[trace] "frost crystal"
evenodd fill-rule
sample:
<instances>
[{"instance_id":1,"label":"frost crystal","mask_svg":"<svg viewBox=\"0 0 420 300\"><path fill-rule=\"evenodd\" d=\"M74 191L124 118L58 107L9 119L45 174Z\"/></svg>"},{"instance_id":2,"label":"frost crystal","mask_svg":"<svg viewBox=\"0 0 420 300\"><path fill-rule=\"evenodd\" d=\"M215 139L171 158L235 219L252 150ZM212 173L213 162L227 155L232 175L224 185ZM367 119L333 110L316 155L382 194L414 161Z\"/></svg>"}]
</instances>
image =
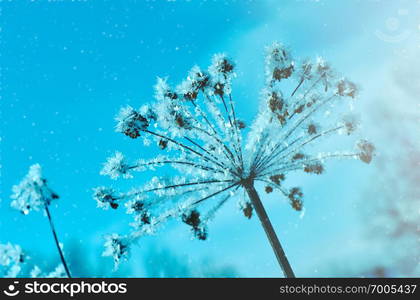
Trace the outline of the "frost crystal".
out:
<instances>
[{"instance_id":1,"label":"frost crystal","mask_svg":"<svg viewBox=\"0 0 420 300\"><path fill-rule=\"evenodd\" d=\"M32 210L38 210L45 205L49 205L53 199L57 199L60 197L50 189L47 185L47 180L42 177L40 164L36 164L31 166L28 173L24 178L18 185L14 185L12 189L13 193L11 197L13 200L11 203L11 207L21 211L22 213L26 215Z\"/></svg>"},{"instance_id":2,"label":"frost crystal","mask_svg":"<svg viewBox=\"0 0 420 300\"><path fill-rule=\"evenodd\" d=\"M140 137L145 145L155 145L157 151L164 153L148 160L138 160L128 164L121 153L109 158L100 174L112 177L132 177L131 172L139 172L161 168L174 176L162 177L153 177L144 185L116 195L113 190L102 187L95 190L95 197L100 207L118 207L117 201L125 202L128 213L134 216L133 230L127 237L121 237L115 234L107 237L105 254L113 256L116 265L127 256L129 244L144 235L156 232L156 228L170 218L177 218L190 227L193 235L202 241L208 237L207 225L221 207L230 199L234 198L240 190L245 190L250 196L250 188L254 188L254 182L264 183L266 193L279 194L286 198L293 209L303 214L304 194L300 187L286 187L286 175L290 172L302 171L306 173L319 175L325 172L325 161L335 158L357 158L368 163L374 155L374 146L366 141L359 142L357 151L318 152L312 146L336 134L352 135L358 127L353 119L339 117L340 106L346 108L345 101L350 101L358 95L358 89L354 83L346 79L338 79L330 65L324 59L295 61L289 51L278 42L266 48L265 71L265 85L262 90L259 111L247 131L246 140L244 134L245 123L238 118L232 93L232 80L235 76L235 64L224 54L213 55L211 64L205 72L197 66L193 67L183 81L173 89L166 78L158 78L155 87L156 102L141 108L137 111L130 107L122 108L117 118L117 131L134 138ZM246 218L252 218L255 203L244 199L239 206Z\"/></svg>"}]
</instances>

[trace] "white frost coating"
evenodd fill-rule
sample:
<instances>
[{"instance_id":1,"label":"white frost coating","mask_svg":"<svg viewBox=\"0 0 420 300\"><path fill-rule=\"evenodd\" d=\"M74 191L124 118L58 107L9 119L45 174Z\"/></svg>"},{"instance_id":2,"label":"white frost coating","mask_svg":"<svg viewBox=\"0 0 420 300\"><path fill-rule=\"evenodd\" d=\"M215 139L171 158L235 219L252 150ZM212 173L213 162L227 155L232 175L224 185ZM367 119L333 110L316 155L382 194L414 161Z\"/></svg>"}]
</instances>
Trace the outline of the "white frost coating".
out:
<instances>
[{"instance_id":1,"label":"white frost coating","mask_svg":"<svg viewBox=\"0 0 420 300\"><path fill-rule=\"evenodd\" d=\"M45 205L49 205L52 200L58 198L58 195L48 188L46 179L42 178L41 166L38 164L33 164L30 168L28 173L19 184L12 187L13 194L11 196L12 199L11 206L26 215L32 210L38 210Z\"/></svg>"},{"instance_id":2,"label":"white frost coating","mask_svg":"<svg viewBox=\"0 0 420 300\"><path fill-rule=\"evenodd\" d=\"M121 176L125 178L131 178L132 176L130 172L132 168L127 162L125 159L124 155L120 152L116 152L113 156L109 157L103 167L103 168L100 173L102 175L110 176L112 179L116 179Z\"/></svg>"},{"instance_id":3,"label":"white frost coating","mask_svg":"<svg viewBox=\"0 0 420 300\"><path fill-rule=\"evenodd\" d=\"M22 250L19 245L13 245L10 243L5 244L0 244L0 264L4 269L5 271L3 275L4 277L13 278L17 277L21 270L21 266L24 262L24 255Z\"/></svg>"},{"instance_id":4,"label":"white frost coating","mask_svg":"<svg viewBox=\"0 0 420 300\"><path fill-rule=\"evenodd\" d=\"M314 62L307 60L300 62L294 60L287 49L277 42L266 48L265 71L265 85L262 90L260 105L256 116L248 129L235 110L234 96L232 92L232 79L236 76L234 63L224 54L215 54L206 72L195 65L189 72L185 79L173 89L168 83L167 78L158 78L155 87L155 102L142 107L137 111L130 107L123 108L117 118L117 130L130 137L143 139L144 144L161 150L163 154L150 159L138 159L129 164L121 153L117 152L114 156L108 159L101 173L115 179L120 176L131 177L133 172L150 172L161 168L160 174L169 174L161 177L151 176L149 181L126 192L116 193L112 188L98 187L94 195L99 207L116 209L123 201L127 211L133 218L131 233L126 236L112 235L107 237L104 255L113 256L116 267L121 260L127 258L130 244L145 234L152 234L170 218L177 218L189 226L193 235L199 239L206 239L208 223L228 200L243 195L245 185L257 181L265 184L265 193L277 192L285 196L291 207L303 215L303 193L300 187L285 187L287 172L302 171L312 174L322 174L327 160L331 158L357 158L369 164L375 147L366 141L360 141L355 152L338 151L320 152L314 151L316 143L335 134L353 134L358 125L349 117L342 119L336 111L342 112L346 107L344 98L356 98L357 86L346 79L338 79L329 64L321 58ZM251 218L253 207L246 198L239 205L246 217ZM323 116L327 110L331 113L328 119ZM248 134L244 139L244 128Z\"/></svg>"}]
</instances>

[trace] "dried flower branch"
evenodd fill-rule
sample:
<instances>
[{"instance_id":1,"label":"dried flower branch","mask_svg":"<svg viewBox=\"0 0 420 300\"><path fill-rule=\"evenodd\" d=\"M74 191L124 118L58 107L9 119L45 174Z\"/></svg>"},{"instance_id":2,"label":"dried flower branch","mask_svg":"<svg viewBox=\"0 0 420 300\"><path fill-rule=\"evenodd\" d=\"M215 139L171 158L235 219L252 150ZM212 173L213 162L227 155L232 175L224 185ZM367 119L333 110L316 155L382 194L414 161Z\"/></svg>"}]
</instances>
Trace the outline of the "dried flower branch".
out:
<instances>
[{"instance_id":1,"label":"dried flower branch","mask_svg":"<svg viewBox=\"0 0 420 300\"><path fill-rule=\"evenodd\" d=\"M120 202L126 201L129 213L134 214L133 232L126 236L112 235L107 238L105 255L113 256L116 265L127 256L131 244L143 235L155 232L158 226L169 218L178 218L188 225L197 239L206 239L208 233L207 224L228 199L232 198L239 189L247 192L249 200L242 202L240 206L247 218L251 217L255 209L286 277L295 277L293 272L276 235L254 186L254 182L263 182L267 193L278 191L288 199L292 208L298 211L303 210L303 191L298 187L288 188L284 186L287 173L300 170L312 174L322 174L325 170L325 162L331 158L350 158L359 159L366 163L371 161L374 149L373 145L365 141L358 142L359 150L352 152L334 152L310 154L309 146L335 134L352 134L357 127L352 118L337 120L325 128L320 124L325 118L323 113L344 103L346 97L351 101L358 95L357 85L346 79L336 79L337 75L324 60L296 62L292 58L288 50L280 44L275 43L266 49L266 85L262 92L261 106L257 116L251 126L244 144L242 131L246 124L237 118L232 92L232 80L235 76L235 64L224 54L215 55L207 72L197 66L193 67L184 81L174 89L169 86L167 78L159 78L155 87L156 102L136 110L131 107L122 108L116 119L117 123L116 130L134 139L141 138L146 146L154 140L158 148L166 153L149 160L127 161L119 151L105 163L101 173L114 179L131 177L133 172L149 170L169 166L178 171L180 175L169 178L154 177L142 187L126 192L117 192L113 189L102 187L95 189L95 198L101 208L118 208Z\"/></svg>"}]
</instances>

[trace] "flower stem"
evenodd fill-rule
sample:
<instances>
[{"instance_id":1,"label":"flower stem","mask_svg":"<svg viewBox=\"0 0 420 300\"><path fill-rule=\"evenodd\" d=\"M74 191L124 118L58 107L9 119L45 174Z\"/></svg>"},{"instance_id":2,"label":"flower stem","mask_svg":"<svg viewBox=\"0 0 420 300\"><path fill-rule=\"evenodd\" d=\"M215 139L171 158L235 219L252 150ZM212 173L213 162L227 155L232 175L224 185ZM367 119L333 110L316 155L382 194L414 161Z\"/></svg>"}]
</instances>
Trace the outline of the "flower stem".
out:
<instances>
[{"instance_id":1,"label":"flower stem","mask_svg":"<svg viewBox=\"0 0 420 300\"><path fill-rule=\"evenodd\" d=\"M51 216L48 206L48 204L45 204L45 208L46 212L49 222L52 233L58 250L60 257L61 261L63 265L68 278L71 278L71 275L68 267L63 254L61 247L60 247L57 235Z\"/></svg>"},{"instance_id":2,"label":"flower stem","mask_svg":"<svg viewBox=\"0 0 420 300\"><path fill-rule=\"evenodd\" d=\"M267 214L258 194L254 186L254 182L252 181L245 184L244 186L250 199L253 206L259 218L271 245L280 266L286 278L294 278L295 276L284 251L276 234Z\"/></svg>"}]
</instances>

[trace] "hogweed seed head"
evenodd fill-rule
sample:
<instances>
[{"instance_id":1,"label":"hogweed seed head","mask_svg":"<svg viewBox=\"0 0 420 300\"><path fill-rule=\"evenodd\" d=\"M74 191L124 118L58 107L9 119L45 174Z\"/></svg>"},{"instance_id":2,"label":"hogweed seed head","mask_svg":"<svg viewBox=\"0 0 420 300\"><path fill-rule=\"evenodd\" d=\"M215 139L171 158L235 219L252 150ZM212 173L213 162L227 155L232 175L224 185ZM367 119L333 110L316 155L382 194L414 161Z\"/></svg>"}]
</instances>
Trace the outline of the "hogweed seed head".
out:
<instances>
[{"instance_id":1,"label":"hogweed seed head","mask_svg":"<svg viewBox=\"0 0 420 300\"><path fill-rule=\"evenodd\" d=\"M12 187L13 194L11 196L12 200L11 207L16 209L20 211L26 215L32 210L37 210L42 209L45 205L49 205L51 201L59 198L60 197L47 186L47 180L42 177L42 172L40 164L33 164L30 168L28 173L19 184Z\"/></svg>"},{"instance_id":2,"label":"hogweed seed head","mask_svg":"<svg viewBox=\"0 0 420 300\"><path fill-rule=\"evenodd\" d=\"M100 174L113 177L132 177L132 173L161 168L171 168L179 175L163 177L153 177L145 185L117 195L114 191L99 188L94 195L100 206L117 208L120 201L126 203L127 213L134 216L133 229L126 238L115 235L107 238L105 254L112 256L117 263L125 256L130 243L147 234L155 233L157 228L170 218L180 219L189 226L195 237L204 240L208 236L207 226L219 209L248 185L257 182L264 183L266 193L280 193L287 199L294 210L303 211L303 193L300 187L286 188L286 173L299 171L318 175L324 173L327 160L335 158L358 158L369 164L373 156L374 146L366 141L359 142L357 152L316 152L312 146L335 134L353 134L358 124L351 118L339 118L336 107L345 103L339 99L357 97L358 89L354 83L346 79L337 79L334 71L326 61L320 58L313 62L306 60L302 62L295 61L288 50L277 42L266 49L265 70L266 82L261 94L261 104L256 117L250 125L245 139L243 129L246 125L237 117L232 89L232 80L235 76L235 65L225 54L216 54L206 72L196 66L189 71L187 77L173 90L166 79L158 78L155 88L156 103L144 106L137 111L130 107L123 108L117 118L117 130L132 137L143 139L145 145L154 145L164 153L149 160L139 160L129 164L119 152L108 160ZM251 201L241 201L240 207L246 218L251 218L253 211ZM289 90L283 87L283 82L287 82L286 86L295 87Z\"/></svg>"}]
</instances>

